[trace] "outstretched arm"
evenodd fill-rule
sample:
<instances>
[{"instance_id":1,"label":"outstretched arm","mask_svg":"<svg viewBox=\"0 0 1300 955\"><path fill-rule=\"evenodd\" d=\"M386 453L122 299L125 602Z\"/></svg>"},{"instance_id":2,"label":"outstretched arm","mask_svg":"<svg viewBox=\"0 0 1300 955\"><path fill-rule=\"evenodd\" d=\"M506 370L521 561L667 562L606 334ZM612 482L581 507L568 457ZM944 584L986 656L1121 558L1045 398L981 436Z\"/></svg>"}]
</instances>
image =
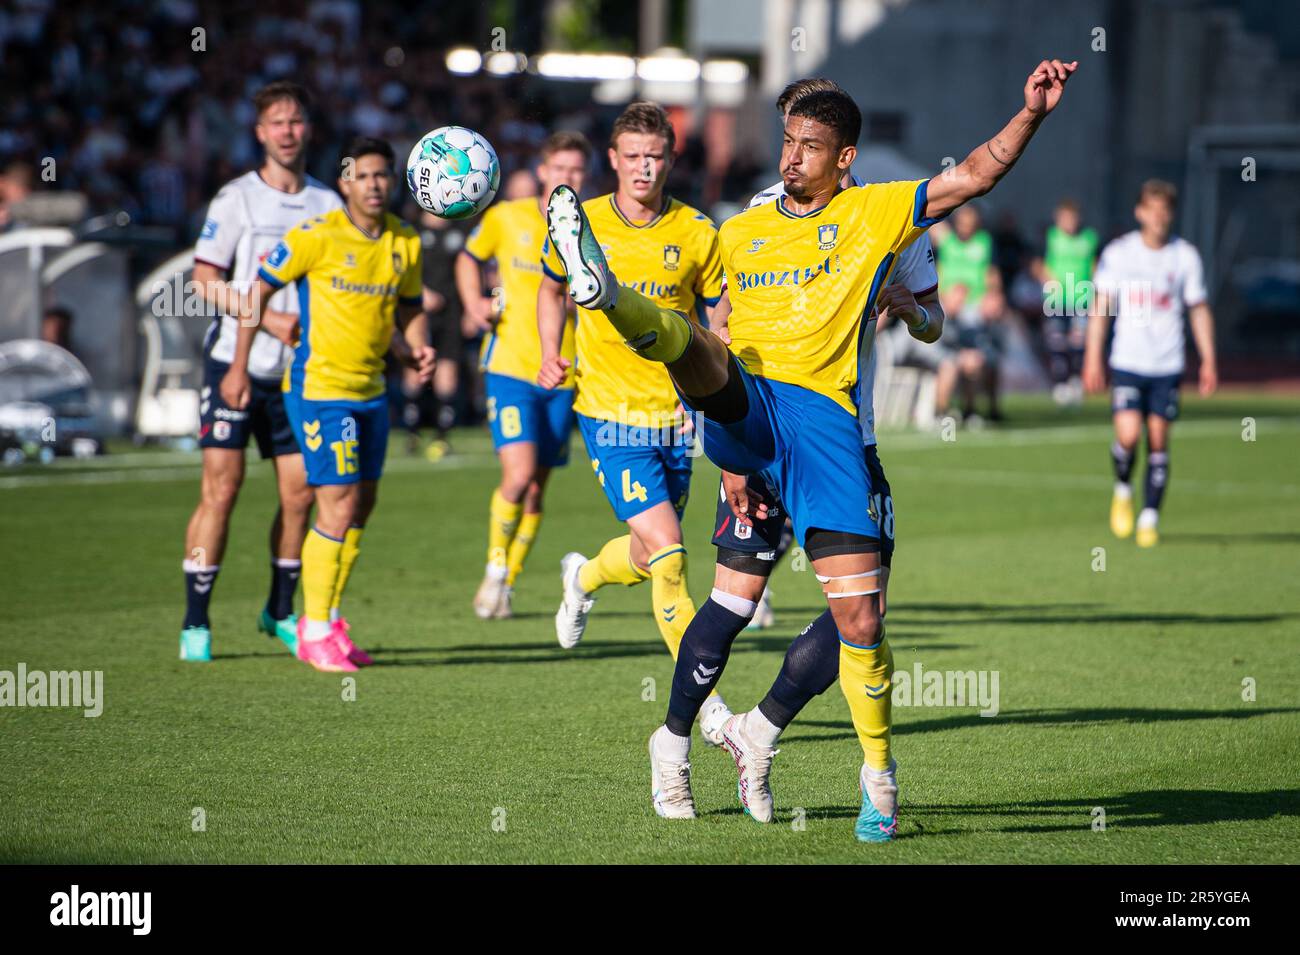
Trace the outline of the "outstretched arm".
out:
<instances>
[{"instance_id":1,"label":"outstretched arm","mask_svg":"<svg viewBox=\"0 0 1300 955\"><path fill-rule=\"evenodd\" d=\"M1028 79L1024 88L1025 105L997 135L972 151L962 163L932 178L927 188L927 203L924 215L928 218L938 218L947 215L965 202L988 193L1019 159L1033 135L1046 117L1059 103L1066 82L1078 66L1077 61L1066 63L1056 59L1042 61Z\"/></svg>"}]
</instances>

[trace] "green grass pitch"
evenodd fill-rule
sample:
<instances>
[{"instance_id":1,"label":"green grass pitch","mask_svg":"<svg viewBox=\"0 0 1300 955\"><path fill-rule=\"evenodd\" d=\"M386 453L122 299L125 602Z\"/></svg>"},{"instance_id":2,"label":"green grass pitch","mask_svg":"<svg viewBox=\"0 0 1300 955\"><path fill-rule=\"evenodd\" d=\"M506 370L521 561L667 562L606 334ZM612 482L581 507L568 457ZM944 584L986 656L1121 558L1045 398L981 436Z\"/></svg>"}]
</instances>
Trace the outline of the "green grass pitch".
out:
<instances>
[{"instance_id":1,"label":"green grass pitch","mask_svg":"<svg viewBox=\"0 0 1300 955\"><path fill-rule=\"evenodd\" d=\"M269 469L254 465L238 508L213 603L214 663L179 663L182 531L197 494L195 457L170 453L116 455L90 464L0 473L0 668L104 670L104 714L93 720L72 709L0 708L0 861L109 862L1300 862L1300 560L1300 421L1293 401L1241 394L1204 403L1191 397L1175 433L1161 546L1148 552L1108 534L1108 424L1102 403L1059 417L1041 401L1012 402L1015 428L957 435L884 434L880 450L895 491L899 546L887 620L898 669L998 671L1000 713L987 719L970 707L895 707L895 746L901 785L900 839L887 846L852 841L860 751L838 686L816 700L787 732L773 770L777 823L760 827L737 811L734 768L725 753L694 742L695 822L663 822L650 809L645 739L663 717L673 669L649 613L649 587L602 591L582 647L566 653L553 640L559 557L570 548L591 552L619 530L575 440L574 465L556 475L539 541L517 590L516 620L484 624L469 608L483 561L487 500L497 472L485 433L460 433L455 457L438 466L394 451L346 603L356 637L381 664L357 675L356 700L344 701L342 680L296 663L252 627L267 586L266 529L273 506ZM777 629L739 639L720 688L735 708L752 707L772 681L788 642L821 608L816 580L785 565L774 579ZM686 528L693 596L701 602L710 588L716 470L700 458ZM1244 417L1255 418L1255 441L1242 440Z\"/></svg>"}]
</instances>

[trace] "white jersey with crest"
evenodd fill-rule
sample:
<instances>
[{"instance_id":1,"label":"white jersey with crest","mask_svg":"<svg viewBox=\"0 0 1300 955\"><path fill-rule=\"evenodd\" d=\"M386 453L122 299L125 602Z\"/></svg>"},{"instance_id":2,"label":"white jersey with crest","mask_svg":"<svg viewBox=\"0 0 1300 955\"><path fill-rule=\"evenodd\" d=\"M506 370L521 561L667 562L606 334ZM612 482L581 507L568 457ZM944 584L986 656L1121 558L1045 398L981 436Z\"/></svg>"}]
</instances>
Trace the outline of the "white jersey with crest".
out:
<instances>
[{"instance_id":1,"label":"white jersey with crest","mask_svg":"<svg viewBox=\"0 0 1300 955\"><path fill-rule=\"evenodd\" d=\"M1183 372L1185 346L1184 317L1187 310L1207 300L1201 258L1194 245L1174 235L1159 249L1152 249L1143 242L1139 231L1134 230L1110 242L1102 251L1094 277L1095 288L1110 297L1112 312L1115 316L1114 337L1110 355L1110 368L1159 378Z\"/></svg>"},{"instance_id":2,"label":"white jersey with crest","mask_svg":"<svg viewBox=\"0 0 1300 955\"><path fill-rule=\"evenodd\" d=\"M901 252L891 277L891 284L902 283L917 297L934 291L938 285L934 251L927 232ZM874 346L876 319L874 312L866 320L861 340L863 350L868 353L860 365L862 369L859 382L858 415L864 446L874 446L877 442L874 430L874 386L876 370L876 358ZM745 208L750 208L774 201L785 194L783 179L757 193ZM852 175L853 186L863 186L864 181Z\"/></svg>"},{"instance_id":3,"label":"white jersey with crest","mask_svg":"<svg viewBox=\"0 0 1300 955\"><path fill-rule=\"evenodd\" d=\"M256 171L251 171L227 183L212 200L194 251L195 261L207 263L226 272L229 283L242 292L254 283L262 259L276 246L285 233L305 219L342 206L341 198L331 189L309 175L301 191L288 194L267 184ZM249 376L269 380L281 378L292 354L291 348L261 329L255 337L249 360ZM227 363L233 361L238 327L238 319L227 315L214 320L205 339L206 352L214 359ZM299 309L296 289L290 284L276 293L267 305L270 309L297 314Z\"/></svg>"}]
</instances>

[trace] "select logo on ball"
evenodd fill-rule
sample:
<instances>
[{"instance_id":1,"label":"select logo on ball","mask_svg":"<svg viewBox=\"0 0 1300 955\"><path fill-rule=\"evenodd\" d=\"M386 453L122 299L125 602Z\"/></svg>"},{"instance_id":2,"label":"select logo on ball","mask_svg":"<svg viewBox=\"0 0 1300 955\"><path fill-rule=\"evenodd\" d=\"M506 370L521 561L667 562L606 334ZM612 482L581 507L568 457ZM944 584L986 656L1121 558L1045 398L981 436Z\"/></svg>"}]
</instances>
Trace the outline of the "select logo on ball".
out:
<instances>
[{"instance_id":1,"label":"select logo on ball","mask_svg":"<svg viewBox=\"0 0 1300 955\"><path fill-rule=\"evenodd\" d=\"M477 132L463 127L449 126L436 129L421 137L408 155L407 178L410 191L421 208L441 218L454 219L469 218L484 210L494 199L500 182L500 167L498 158L491 144Z\"/></svg>"}]
</instances>

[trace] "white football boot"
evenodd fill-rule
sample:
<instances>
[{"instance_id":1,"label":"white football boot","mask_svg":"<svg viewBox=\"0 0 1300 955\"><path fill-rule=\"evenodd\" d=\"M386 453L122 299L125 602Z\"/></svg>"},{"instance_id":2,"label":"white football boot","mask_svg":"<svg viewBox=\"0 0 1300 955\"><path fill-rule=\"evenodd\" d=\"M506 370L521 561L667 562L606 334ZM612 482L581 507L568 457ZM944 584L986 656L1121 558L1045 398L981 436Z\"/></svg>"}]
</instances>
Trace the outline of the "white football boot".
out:
<instances>
[{"instance_id":1,"label":"white football boot","mask_svg":"<svg viewBox=\"0 0 1300 955\"><path fill-rule=\"evenodd\" d=\"M576 552L569 552L561 560L563 599L555 618L557 640L562 648L571 649L578 645L585 631L588 616L596 600L583 591L578 582L579 571L588 559Z\"/></svg>"},{"instance_id":2,"label":"white football boot","mask_svg":"<svg viewBox=\"0 0 1300 955\"><path fill-rule=\"evenodd\" d=\"M713 746L721 746L723 737L722 733L724 725L734 715L720 694L715 694L706 699L699 712L698 718L701 735L707 743Z\"/></svg>"},{"instance_id":3,"label":"white football boot","mask_svg":"<svg viewBox=\"0 0 1300 955\"><path fill-rule=\"evenodd\" d=\"M497 616L504 592L507 588L506 581L507 567L488 563L482 580L474 598L473 605L476 616L481 619L491 619Z\"/></svg>"},{"instance_id":4,"label":"white football boot","mask_svg":"<svg viewBox=\"0 0 1300 955\"><path fill-rule=\"evenodd\" d=\"M492 618L500 620L503 619L511 619L513 616L513 587L507 585L502 588L500 599Z\"/></svg>"},{"instance_id":5,"label":"white football boot","mask_svg":"<svg viewBox=\"0 0 1300 955\"><path fill-rule=\"evenodd\" d=\"M649 739L648 749L652 770L651 790L654 809L658 816L669 819L694 819L696 815L690 784L690 763L682 754L681 748L674 739L664 739L673 736L666 727L661 726ZM686 739L685 755L689 755L689 738Z\"/></svg>"},{"instance_id":6,"label":"white football boot","mask_svg":"<svg viewBox=\"0 0 1300 955\"><path fill-rule=\"evenodd\" d=\"M734 758L738 774L737 794L745 813L760 823L770 823L774 816L774 805L770 785L770 776L773 758L780 750L760 746L752 741L743 731L743 714L729 720L724 727L722 746Z\"/></svg>"},{"instance_id":7,"label":"white football boot","mask_svg":"<svg viewBox=\"0 0 1300 955\"><path fill-rule=\"evenodd\" d=\"M565 267L569 293L577 305L592 310L599 310L613 307L618 295L618 283L609 269L600 245L590 227L576 192L566 185L559 185L548 198L546 219L549 235Z\"/></svg>"}]
</instances>

